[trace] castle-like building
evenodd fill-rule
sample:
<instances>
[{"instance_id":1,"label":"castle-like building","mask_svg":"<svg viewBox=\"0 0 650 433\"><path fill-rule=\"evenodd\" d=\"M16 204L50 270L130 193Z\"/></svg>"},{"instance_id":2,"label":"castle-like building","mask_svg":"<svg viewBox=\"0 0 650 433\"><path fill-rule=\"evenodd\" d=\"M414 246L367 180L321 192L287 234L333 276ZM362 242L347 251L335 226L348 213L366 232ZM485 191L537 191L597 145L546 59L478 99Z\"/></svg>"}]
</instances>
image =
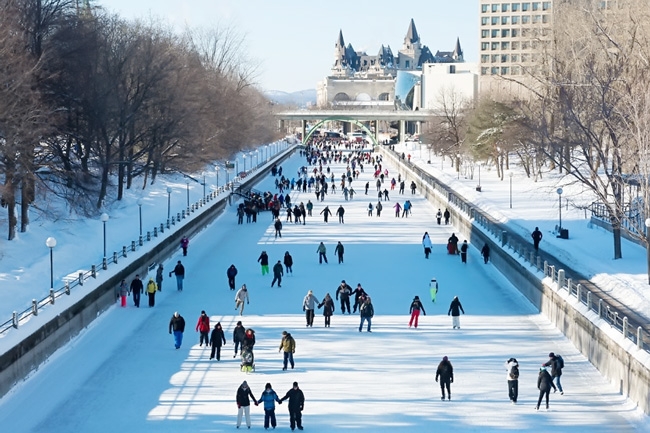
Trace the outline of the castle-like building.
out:
<instances>
[{"instance_id":1,"label":"castle-like building","mask_svg":"<svg viewBox=\"0 0 650 433\"><path fill-rule=\"evenodd\" d=\"M361 51L355 51L351 44L346 45L341 30L335 43L334 54L334 62L330 74L317 85L317 105L322 108L343 108L347 106L395 109L400 108L413 109L422 108L423 96L416 90L421 90L423 73L430 71L453 73L464 68L456 68L464 63L463 52L458 37L453 51L438 51L434 54L427 46L422 44L413 19L411 19L402 47L395 56L390 47L382 45L377 55L370 55ZM400 89L404 90L406 94L401 94ZM407 83L402 86L400 82Z\"/></svg>"}]
</instances>

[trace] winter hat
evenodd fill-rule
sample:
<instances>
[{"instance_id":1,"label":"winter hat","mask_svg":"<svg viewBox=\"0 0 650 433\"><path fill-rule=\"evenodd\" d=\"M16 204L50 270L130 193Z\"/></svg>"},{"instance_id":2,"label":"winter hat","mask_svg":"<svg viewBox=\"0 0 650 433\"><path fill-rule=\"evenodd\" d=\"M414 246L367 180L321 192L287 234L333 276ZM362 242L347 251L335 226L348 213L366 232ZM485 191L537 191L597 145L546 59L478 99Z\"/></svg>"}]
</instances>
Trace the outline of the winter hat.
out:
<instances>
[{"instance_id":1,"label":"winter hat","mask_svg":"<svg viewBox=\"0 0 650 433\"><path fill-rule=\"evenodd\" d=\"M201 315L205 315L206 313L203 309L201 312Z\"/></svg>"},{"instance_id":2,"label":"winter hat","mask_svg":"<svg viewBox=\"0 0 650 433\"><path fill-rule=\"evenodd\" d=\"M282 335L287 335L288 334L286 330L282 332Z\"/></svg>"},{"instance_id":3,"label":"winter hat","mask_svg":"<svg viewBox=\"0 0 650 433\"><path fill-rule=\"evenodd\" d=\"M419 300L419 296L416 295L414 298L414 300Z\"/></svg>"},{"instance_id":4,"label":"winter hat","mask_svg":"<svg viewBox=\"0 0 650 433\"><path fill-rule=\"evenodd\" d=\"M271 389L272 387L273 386L269 383L266 383L265 388L266 389Z\"/></svg>"},{"instance_id":5,"label":"winter hat","mask_svg":"<svg viewBox=\"0 0 650 433\"><path fill-rule=\"evenodd\" d=\"M312 295L313 293L312 289L311 291L310 289L308 292L308 295Z\"/></svg>"},{"instance_id":6,"label":"winter hat","mask_svg":"<svg viewBox=\"0 0 650 433\"><path fill-rule=\"evenodd\" d=\"M175 312L174 315L174 317L179 317L179 313L177 312Z\"/></svg>"},{"instance_id":7,"label":"winter hat","mask_svg":"<svg viewBox=\"0 0 650 433\"><path fill-rule=\"evenodd\" d=\"M247 381L243 381L241 386L245 388L249 387L248 386Z\"/></svg>"},{"instance_id":8,"label":"winter hat","mask_svg":"<svg viewBox=\"0 0 650 433\"><path fill-rule=\"evenodd\" d=\"M298 382L293 382L293 387L297 387L298 386Z\"/></svg>"},{"instance_id":9,"label":"winter hat","mask_svg":"<svg viewBox=\"0 0 650 433\"><path fill-rule=\"evenodd\" d=\"M448 361L448 357L447 356L443 356L442 360L444 361Z\"/></svg>"},{"instance_id":10,"label":"winter hat","mask_svg":"<svg viewBox=\"0 0 650 433\"><path fill-rule=\"evenodd\" d=\"M554 352L550 352L548 356L551 358L555 357L555 356Z\"/></svg>"},{"instance_id":11,"label":"winter hat","mask_svg":"<svg viewBox=\"0 0 650 433\"><path fill-rule=\"evenodd\" d=\"M345 283L345 280L342 280L341 283Z\"/></svg>"}]
</instances>

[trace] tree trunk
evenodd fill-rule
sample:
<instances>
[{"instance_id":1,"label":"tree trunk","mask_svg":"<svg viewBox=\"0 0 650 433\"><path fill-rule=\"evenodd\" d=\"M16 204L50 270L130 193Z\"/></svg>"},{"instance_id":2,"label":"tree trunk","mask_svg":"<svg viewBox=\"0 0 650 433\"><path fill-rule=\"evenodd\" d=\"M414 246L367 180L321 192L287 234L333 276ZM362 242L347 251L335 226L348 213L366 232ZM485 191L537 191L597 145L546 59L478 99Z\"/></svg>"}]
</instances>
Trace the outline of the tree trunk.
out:
<instances>
[{"instance_id":1,"label":"tree trunk","mask_svg":"<svg viewBox=\"0 0 650 433\"><path fill-rule=\"evenodd\" d=\"M15 204L15 193L14 176L15 174L13 165L6 162L5 169L5 187L3 193L3 197L6 203L8 215L8 240L13 240L16 235L16 228L17 222Z\"/></svg>"}]
</instances>

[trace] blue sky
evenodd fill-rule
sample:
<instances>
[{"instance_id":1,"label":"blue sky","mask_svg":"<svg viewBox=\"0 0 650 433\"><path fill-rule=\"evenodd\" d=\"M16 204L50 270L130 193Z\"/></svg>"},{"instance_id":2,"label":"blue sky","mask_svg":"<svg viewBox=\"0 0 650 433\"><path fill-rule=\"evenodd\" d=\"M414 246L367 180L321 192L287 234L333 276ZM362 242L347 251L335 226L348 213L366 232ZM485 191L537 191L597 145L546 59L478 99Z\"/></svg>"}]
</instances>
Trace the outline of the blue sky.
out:
<instances>
[{"instance_id":1,"label":"blue sky","mask_svg":"<svg viewBox=\"0 0 650 433\"><path fill-rule=\"evenodd\" d=\"M95 3L128 19L153 15L177 27L206 27L231 26L243 34L250 59L260 65L256 83L265 90L295 91L315 88L317 83L327 75L333 63L334 43L341 29L346 43L351 43L356 51L363 50L375 55L382 44L390 46L395 54L400 48L412 17L415 21L416 27L423 43L433 50L452 51L457 37L460 38L466 61L474 62L478 61L478 0L415 0L403 3L385 0L341 0L315 1L293 0L99 0Z\"/></svg>"}]
</instances>

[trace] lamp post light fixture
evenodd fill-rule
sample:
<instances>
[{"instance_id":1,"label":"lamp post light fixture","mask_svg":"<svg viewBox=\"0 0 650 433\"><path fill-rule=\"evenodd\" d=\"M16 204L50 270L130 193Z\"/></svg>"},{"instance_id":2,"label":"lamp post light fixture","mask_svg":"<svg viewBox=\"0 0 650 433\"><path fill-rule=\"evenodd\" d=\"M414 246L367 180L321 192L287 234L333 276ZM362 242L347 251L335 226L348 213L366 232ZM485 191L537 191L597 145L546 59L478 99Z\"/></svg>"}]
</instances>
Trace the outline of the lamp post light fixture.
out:
<instances>
[{"instance_id":1,"label":"lamp post light fixture","mask_svg":"<svg viewBox=\"0 0 650 433\"><path fill-rule=\"evenodd\" d=\"M167 218L169 221L170 217L170 200L172 189L171 187L167 187L168 199L168 207Z\"/></svg>"},{"instance_id":2,"label":"lamp post light fixture","mask_svg":"<svg viewBox=\"0 0 650 433\"><path fill-rule=\"evenodd\" d=\"M508 171L508 175L510 179L510 209L512 209L512 182L514 174L512 171Z\"/></svg>"},{"instance_id":3,"label":"lamp post light fixture","mask_svg":"<svg viewBox=\"0 0 650 433\"><path fill-rule=\"evenodd\" d=\"M50 289L53 289L53 250L56 245L57 241L54 237L48 237L46 240L46 245L50 250Z\"/></svg>"},{"instance_id":4,"label":"lamp post light fixture","mask_svg":"<svg viewBox=\"0 0 650 433\"><path fill-rule=\"evenodd\" d=\"M236 158L235 165L236 170L235 177L239 175L238 162L238 158Z\"/></svg>"},{"instance_id":5,"label":"lamp post light fixture","mask_svg":"<svg viewBox=\"0 0 650 433\"><path fill-rule=\"evenodd\" d=\"M139 207L139 232L140 238L142 235L142 208L143 200L142 198L138 198L137 203Z\"/></svg>"},{"instance_id":6,"label":"lamp post light fixture","mask_svg":"<svg viewBox=\"0 0 650 433\"><path fill-rule=\"evenodd\" d=\"M645 219L646 235L646 241L647 259L648 281L650 285L650 218Z\"/></svg>"},{"instance_id":7,"label":"lamp post light fixture","mask_svg":"<svg viewBox=\"0 0 650 433\"><path fill-rule=\"evenodd\" d=\"M562 188L558 188L556 191L558 195L559 199L559 230L563 229L562 228L561 207L562 209L561 200L561 196L563 192L563 190Z\"/></svg>"},{"instance_id":8,"label":"lamp post light fixture","mask_svg":"<svg viewBox=\"0 0 650 433\"><path fill-rule=\"evenodd\" d=\"M189 180L187 180L186 183L186 191L187 205L188 209L190 205L190 200L189 195L190 197L189 188Z\"/></svg>"},{"instance_id":9,"label":"lamp post light fixture","mask_svg":"<svg viewBox=\"0 0 650 433\"><path fill-rule=\"evenodd\" d=\"M216 174L216 183L217 189L219 186L219 172L220 168L219 166L215 166Z\"/></svg>"},{"instance_id":10,"label":"lamp post light fixture","mask_svg":"<svg viewBox=\"0 0 650 433\"><path fill-rule=\"evenodd\" d=\"M245 153L243 156L243 171L246 172L246 160L247 156Z\"/></svg>"},{"instance_id":11,"label":"lamp post light fixture","mask_svg":"<svg viewBox=\"0 0 650 433\"><path fill-rule=\"evenodd\" d=\"M106 223L109 219L109 215L107 213L103 213L101 216L101 220L103 224L103 256L105 260L106 258Z\"/></svg>"},{"instance_id":12,"label":"lamp post light fixture","mask_svg":"<svg viewBox=\"0 0 650 433\"><path fill-rule=\"evenodd\" d=\"M457 179L459 179L460 175L460 166L461 156L462 155L458 154L456 156L456 163Z\"/></svg>"}]
</instances>

